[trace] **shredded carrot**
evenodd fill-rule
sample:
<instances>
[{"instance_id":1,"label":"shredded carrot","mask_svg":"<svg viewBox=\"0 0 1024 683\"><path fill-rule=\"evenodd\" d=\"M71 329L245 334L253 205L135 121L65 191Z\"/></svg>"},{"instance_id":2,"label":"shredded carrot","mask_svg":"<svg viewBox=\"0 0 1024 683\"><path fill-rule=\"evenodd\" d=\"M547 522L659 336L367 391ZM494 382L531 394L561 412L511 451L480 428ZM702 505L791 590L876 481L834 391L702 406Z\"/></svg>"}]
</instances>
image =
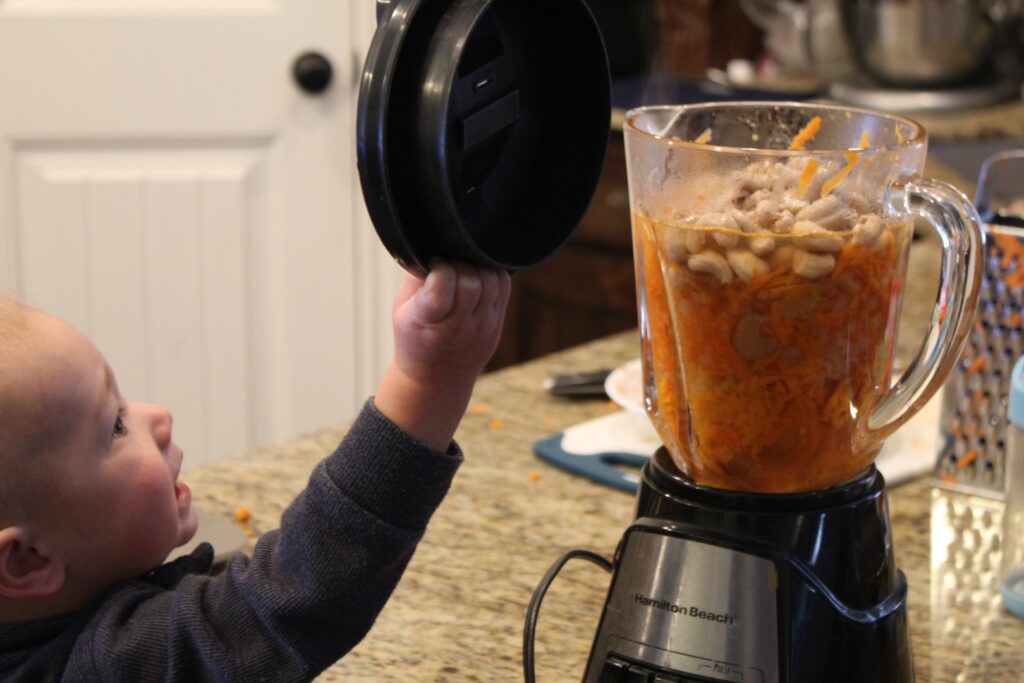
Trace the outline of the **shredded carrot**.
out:
<instances>
[{"instance_id":1,"label":"shredded carrot","mask_svg":"<svg viewBox=\"0 0 1024 683\"><path fill-rule=\"evenodd\" d=\"M967 467L977 459L979 455L976 450L969 450L957 463L957 467L962 469Z\"/></svg>"},{"instance_id":2,"label":"shredded carrot","mask_svg":"<svg viewBox=\"0 0 1024 683\"><path fill-rule=\"evenodd\" d=\"M946 473L939 477L940 481L947 484L953 485L957 484L957 480L958 481L954 475Z\"/></svg>"},{"instance_id":3,"label":"shredded carrot","mask_svg":"<svg viewBox=\"0 0 1024 683\"><path fill-rule=\"evenodd\" d=\"M235 519L240 523L244 523L248 522L251 518L251 513L248 507L244 506L238 506L235 511Z\"/></svg>"},{"instance_id":4,"label":"shredded carrot","mask_svg":"<svg viewBox=\"0 0 1024 683\"><path fill-rule=\"evenodd\" d=\"M706 128L694 141L695 144L704 144L708 143L711 139L712 135L712 131L710 128Z\"/></svg>"},{"instance_id":5,"label":"shredded carrot","mask_svg":"<svg viewBox=\"0 0 1024 683\"><path fill-rule=\"evenodd\" d=\"M478 403L470 406L469 411L471 414L480 415L488 414L492 412L492 408L486 404Z\"/></svg>"},{"instance_id":6,"label":"shredded carrot","mask_svg":"<svg viewBox=\"0 0 1024 683\"><path fill-rule=\"evenodd\" d=\"M698 273L659 255L658 236L668 231L710 228L657 221L645 214L634 215L647 304L645 336L655 385L650 392L652 421L681 469L701 484L738 489L781 492L824 488L854 476L877 455L879 443L864 443L855 437L890 378L893 343L889 328L895 324L900 256L911 231L908 223L892 224L890 245L882 251L851 243L845 244L830 275L814 281L805 280L788 269L777 269L747 282L737 278L724 286L708 273Z\"/></svg>"},{"instance_id":7,"label":"shredded carrot","mask_svg":"<svg viewBox=\"0 0 1024 683\"><path fill-rule=\"evenodd\" d=\"M540 472L536 471L532 471L528 473L527 477L530 482L536 482L540 480L541 476Z\"/></svg>"},{"instance_id":8,"label":"shredded carrot","mask_svg":"<svg viewBox=\"0 0 1024 683\"><path fill-rule=\"evenodd\" d=\"M799 199L806 193L811 181L819 168L819 164L815 159L811 158L807 162L799 180L798 186L794 196Z\"/></svg>"},{"instance_id":9,"label":"shredded carrot","mask_svg":"<svg viewBox=\"0 0 1024 683\"><path fill-rule=\"evenodd\" d=\"M846 165L834 176L825 182L822 187L821 196L824 197L831 193L840 182L842 182L858 163L859 157L859 153L855 151L849 151L845 154L847 161Z\"/></svg>"},{"instance_id":10,"label":"shredded carrot","mask_svg":"<svg viewBox=\"0 0 1024 683\"><path fill-rule=\"evenodd\" d=\"M973 361L967 369L967 374L975 374L984 369L987 363L987 356L980 356L974 361Z\"/></svg>"},{"instance_id":11,"label":"shredded carrot","mask_svg":"<svg viewBox=\"0 0 1024 683\"><path fill-rule=\"evenodd\" d=\"M494 418L488 423L488 427L491 432L497 432L501 430L504 425L503 420L498 418Z\"/></svg>"},{"instance_id":12,"label":"shredded carrot","mask_svg":"<svg viewBox=\"0 0 1024 683\"><path fill-rule=\"evenodd\" d=\"M1021 328L1022 316L1020 312L1016 312L1010 318L1008 327L1012 329Z\"/></svg>"},{"instance_id":13,"label":"shredded carrot","mask_svg":"<svg viewBox=\"0 0 1024 683\"><path fill-rule=\"evenodd\" d=\"M869 144L869 134L866 130L862 132L859 143L859 148L864 149L868 148Z\"/></svg>"},{"instance_id":14,"label":"shredded carrot","mask_svg":"<svg viewBox=\"0 0 1024 683\"><path fill-rule=\"evenodd\" d=\"M822 123L820 116L814 116L794 137L788 148L790 150L803 150L808 142L812 141L819 131Z\"/></svg>"},{"instance_id":15,"label":"shredded carrot","mask_svg":"<svg viewBox=\"0 0 1024 683\"><path fill-rule=\"evenodd\" d=\"M994 238L1003 253L1003 257L1000 264L1003 269L1009 269L1013 264L1016 258L1017 268L1024 268L1024 244L1013 237L1009 235L1001 233L995 233Z\"/></svg>"}]
</instances>

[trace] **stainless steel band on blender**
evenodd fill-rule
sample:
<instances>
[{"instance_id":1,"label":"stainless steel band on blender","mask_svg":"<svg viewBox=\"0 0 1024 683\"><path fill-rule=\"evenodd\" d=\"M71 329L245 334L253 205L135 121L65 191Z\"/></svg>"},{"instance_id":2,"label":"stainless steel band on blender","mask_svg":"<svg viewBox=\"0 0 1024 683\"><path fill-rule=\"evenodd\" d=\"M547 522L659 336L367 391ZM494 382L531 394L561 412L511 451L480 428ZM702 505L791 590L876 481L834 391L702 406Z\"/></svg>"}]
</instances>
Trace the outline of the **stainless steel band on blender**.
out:
<instances>
[{"instance_id":1,"label":"stainless steel band on blender","mask_svg":"<svg viewBox=\"0 0 1024 683\"><path fill-rule=\"evenodd\" d=\"M940 425L942 443L933 474L935 484L943 488L998 498L1003 497L1007 446L1007 410L1012 366L1024 352L1024 209L1024 189L1017 188L1017 205L998 195L998 181L1024 173L1024 150L1013 150L988 157L980 173L976 202L979 213L985 222L986 242L985 272L974 323L967 346L958 364L949 377L944 391Z\"/></svg>"}]
</instances>

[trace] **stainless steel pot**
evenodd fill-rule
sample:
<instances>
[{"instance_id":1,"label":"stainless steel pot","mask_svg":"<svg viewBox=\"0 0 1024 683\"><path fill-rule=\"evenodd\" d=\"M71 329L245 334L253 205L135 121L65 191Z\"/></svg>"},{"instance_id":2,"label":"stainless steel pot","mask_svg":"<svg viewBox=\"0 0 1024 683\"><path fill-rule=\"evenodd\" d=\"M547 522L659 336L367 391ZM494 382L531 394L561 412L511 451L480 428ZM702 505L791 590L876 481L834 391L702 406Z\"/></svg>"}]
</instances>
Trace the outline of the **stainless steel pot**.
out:
<instances>
[{"instance_id":1,"label":"stainless steel pot","mask_svg":"<svg viewBox=\"0 0 1024 683\"><path fill-rule=\"evenodd\" d=\"M860 70L886 85L912 87L955 85L973 77L992 64L1020 20L1020 0L848 0L841 3L842 22L853 57Z\"/></svg>"},{"instance_id":2,"label":"stainless steel pot","mask_svg":"<svg viewBox=\"0 0 1024 683\"><path fill-rule=\"evenodd\" d=\"M775 55L786 69L796 73L808 73L822 80L830 80L850 73L853 65L841 24L838 7L840 0L740 0L740 5L745 14L760 28L765 31L765 47Z\"/></svg>"}]
</instances>

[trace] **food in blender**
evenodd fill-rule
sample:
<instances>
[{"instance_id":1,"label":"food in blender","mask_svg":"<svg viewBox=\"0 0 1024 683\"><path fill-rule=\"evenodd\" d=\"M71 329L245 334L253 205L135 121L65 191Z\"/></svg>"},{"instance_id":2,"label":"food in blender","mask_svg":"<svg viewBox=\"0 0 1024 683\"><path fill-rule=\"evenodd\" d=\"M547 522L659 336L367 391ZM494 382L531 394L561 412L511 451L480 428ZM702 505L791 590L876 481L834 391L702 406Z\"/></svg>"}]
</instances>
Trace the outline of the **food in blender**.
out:
<instances>
[{"instance_id":1,"label":"food in blender","mask_svg":"<svg viewBox=\"0 0 1024 683\"><path fill-rule=\"evenodd\" d=\"M640 204L634 208L634 239L646 320L642 326L648 413L678 467L699 484L728 489L774 492L818 490L847 481L869 466L881 447L881 437L866 428L873 405L889 386L892 356L912 224L906 217L895 218L870 205L843 183L858 160L851 150L844 165L800 156L780 160L758 161L725 176L696 180L679 191L690 195L656 211Z\"/></svg>"}]
</instances>

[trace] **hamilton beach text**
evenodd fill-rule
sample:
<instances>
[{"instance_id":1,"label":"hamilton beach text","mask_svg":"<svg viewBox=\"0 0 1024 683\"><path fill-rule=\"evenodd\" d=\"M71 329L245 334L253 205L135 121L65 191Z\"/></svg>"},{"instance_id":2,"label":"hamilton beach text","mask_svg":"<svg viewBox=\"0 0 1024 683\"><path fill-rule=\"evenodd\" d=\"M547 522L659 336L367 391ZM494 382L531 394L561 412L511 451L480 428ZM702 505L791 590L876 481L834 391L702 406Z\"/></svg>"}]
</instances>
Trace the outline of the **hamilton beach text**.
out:
<instances>
[{"instance_id":1,"label":"hamilton beach text","mask_svg":"<svg viewBox=\"0 0 1024 683\"><path fill-rule=\"evenodd\" d=\"M706 611L694 606L687 607L664 600L654 599L636 592L634 599L639 604L673 613L700 619L731 625L735 624L737 616L725 613L718 613Z\"/></svg>"}]
</instances>

